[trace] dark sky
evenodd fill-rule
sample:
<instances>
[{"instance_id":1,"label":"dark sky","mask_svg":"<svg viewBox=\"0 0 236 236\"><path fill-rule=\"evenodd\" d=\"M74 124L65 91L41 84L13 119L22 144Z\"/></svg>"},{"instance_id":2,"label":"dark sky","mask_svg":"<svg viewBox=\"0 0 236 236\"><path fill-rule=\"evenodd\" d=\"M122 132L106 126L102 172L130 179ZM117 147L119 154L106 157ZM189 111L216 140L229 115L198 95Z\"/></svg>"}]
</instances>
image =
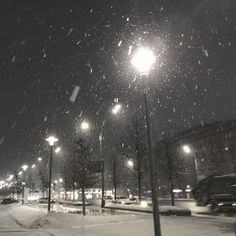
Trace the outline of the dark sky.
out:
<instances>
[{"instance_id":1,"label":"dark sky","mask_svg":"<svg viewBox=\"0 0 236 236\"><path fill-rule=\"evenodd\" d=\"M46 151L45 137L50 133L56 134L60 139L60 145L65 148L75 131L77 120L87 118L92 122L96 136L96 126L104 117L110 119L108 110L116 97L125 107L125 116L131 116L131 111L137 104L141 104L140 91L142 84L139 78L134 79L135 73L130 64L129 49L134 49L139 44L151 46L157 56L157 62L148 82L151 88L151 97L154 127L158 126L160 132L172 132L217 120L235 119L236 113L236 3L232 0L165 0L155 1L121 0L68 1L1 1L0 6L0 151L0 177L15 170L24 162L32 162L40 155L45 155ZM70 99L75 86L79 86L80 90L74 103Z\"/></svg>"}]
</instances>

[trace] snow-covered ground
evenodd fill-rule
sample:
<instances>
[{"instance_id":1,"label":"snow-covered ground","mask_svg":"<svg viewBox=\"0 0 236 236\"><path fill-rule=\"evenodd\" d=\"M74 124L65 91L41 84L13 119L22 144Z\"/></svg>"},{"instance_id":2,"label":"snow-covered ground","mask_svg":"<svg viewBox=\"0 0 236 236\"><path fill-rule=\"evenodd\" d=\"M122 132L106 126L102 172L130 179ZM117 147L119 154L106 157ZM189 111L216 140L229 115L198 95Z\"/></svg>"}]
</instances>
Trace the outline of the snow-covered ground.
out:
<instances>
[{"instance_id":1,"label":"snow-covered ground","mask_svg":"<svg viewBox=\"0 0 236 236\"><path fill-rule=\"evenodd\" d=\"M132 204L128 205L122 204L109 203L105 205L108 208L121 209L134 211L147 212L152 212L152 207L147 205L143 206L143 205L136 204ZM186 208L182 208L174 206L159 206L159 212L164 215L176 215L189 216L191 215L191 211L190 210Z\"/></svg>"},{"instance_id":2,"label":"snow-covered ground","mask_svg":"<svg viewBox=\"0 0 236 236\"><path fill-rule=\"evenodd\" d=\"M48 215L44 212L40 210L25 206L18 205L14 205L4 208L0 208L0 215L2 210L9 212L16 221L29 229L32 236L37 235L77 235L90 236L94 235L109 236L126 236L130 235L141 236L145 235L152 236L153 235L153 224L152 215L143 213L111 215L90 215L86 216L62 213L56 213L52 212ZM198 236L202 235L207 236L223 236L221 235L231 236L235 235L234 230L234 218L202 217L185 217L161 216L162 236ZM24 234L29 236L29 231ZM18 235L18 233L9 235Z\"/></svg>"}]
</instances>

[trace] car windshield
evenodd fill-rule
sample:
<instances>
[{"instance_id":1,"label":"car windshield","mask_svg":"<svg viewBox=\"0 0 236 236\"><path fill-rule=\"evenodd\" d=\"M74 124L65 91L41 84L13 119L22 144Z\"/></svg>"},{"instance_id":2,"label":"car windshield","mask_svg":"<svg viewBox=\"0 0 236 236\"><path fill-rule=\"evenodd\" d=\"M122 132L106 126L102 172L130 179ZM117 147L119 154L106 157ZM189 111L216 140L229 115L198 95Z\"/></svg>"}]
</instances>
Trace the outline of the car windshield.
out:
<instances>
[{"instance_id":1,"label":"car windshield","mask_svg":"<svg viewBox=\"0 0 236 236\"><path fill-rule=\"evenodd\" d=\"M54 1L50 0L34 1L1 0L0 5L0 199L0 233L8 235L46 234L65 235L109 235L113 236L170 235L235 235L236 193L236 0L100 0L86 1L66 0Z\"/></svg>"}]
</instances>

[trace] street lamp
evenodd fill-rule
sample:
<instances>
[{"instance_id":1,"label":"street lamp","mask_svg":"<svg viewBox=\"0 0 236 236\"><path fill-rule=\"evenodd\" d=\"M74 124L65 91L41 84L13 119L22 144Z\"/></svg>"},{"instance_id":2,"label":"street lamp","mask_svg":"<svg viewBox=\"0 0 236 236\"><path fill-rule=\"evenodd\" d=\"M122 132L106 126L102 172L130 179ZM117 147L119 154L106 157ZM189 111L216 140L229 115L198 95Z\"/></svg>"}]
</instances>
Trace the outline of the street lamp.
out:
<instances>
[{"instance_id":1,"label":"street lamp","mask_svg":"<svg viewBox=\"0 0 236 236\"><path fill-rule=\"evenodd\" d=\"M51 196L51 187L52 171L52 163L53 149L54 143L58 141L58 139L56 137L52 136L51 136L46 139L45 140L49 143L50 147L50 153L49 168L49 178L48 193L48 212L50 212Z\"/></svg>"},{"instance_id":2,"label":"street lamp","mask_svg":"<svg viewBox=\"0 0 236 236\"><path fill-rule=\"evenodd\" d=\"M196 183L198 179L199 167L198 169L198 164L196 156L196 152L195 151L194 158L194 163L196 178ZM190 146L188 145L184 145L183 144L182 149L185 154L190 154L194 152Z\"/></svg>"},{"instance_id":3,"label":"street lamp","mask_svg":"<svg viewBox=\"0 0 236 236\"><path fill-rule=\"evenodd\" d=\"M117 115L120 111L122 107L123 106L119 103L117 103L117 105L116 103L112 109L112 113L115 115Z\"/></svg>"},{"instance_id":4,"label":"street lamp","mask_svg":"<svg viewBox=\"0 0 236 236\"><path fill-rule=\"evenodd\" d=\"M81 130L84 131L88 131L90 129L90 125L87 121L83 121L80 126Z\"/></svg>"},{"instance_id":5,"label":"street lamp","mask_svg":"<svg viewBox=\"0 0 236 236\"><path fill-rule=\"evenodd\" d=\"M25 187L25 172L28 168L28 165L24 165L21 167L23 170L23 174L22 189L22 205L24 205L24 201L25 193L24 195Z\"/></svg>"},{"instance_id":6,"label":"street lamp","mask_svg":"<svg viewBox=\"0 0 236 236\"><path fill-rule=\"evenodd\" d=\"M40 162L42 161L42 158L40 157L39 156L37 160Z\"/></svg>"},{"instance_id":7,"label":"street lamp","mask_svg":"<svg viewBox=\"0 0 236 236\"><path fill-rule=\"evenodd\" d=\"M101 162L101 181L102 193L101 204L101 208L104 208L105 206L105 180L104 176L105 170L105 164L103 154L103 128L105 124L105 119L101 125L100 124L99 137L99 154ZM117 103L112 107L111 111L113 115L118 115L120 112L122 108L122 105L120 103Z\"/></svg>"},{"instance_id":8,"label":"street lamp","mask_svg":"<svg viewBox=\"0 0 236 236\"><path fill-rule=\"evenodd\" d=\"M133 161L132 160L128 160L127 164L128 164L129 167L133 167L134 165Z\"/></svg>"},{"instance_id":9,"label":"street lamp","mask_svg":"<svg viewBox=\"0 0 236 236\"><path fill-rule=\"evenodd\" d=\"M150 166L150 176L152 193L153 211L154 228L155 236L161 236L160 219L159 214L158 197L157 188L156 190L157 185L155 173L155 163L153 157L152 137L150 123L149 105L148 94L148 87L146 81L145 82L144 98L145 108L145 113L147 132L148 150L148 154ZM133 66L137 71L141 77L148 77L149 73L149 72L153 66L156 60L156 58L153 52L150 48L145 47L141 47L137 49L137 50L134 54L133 59L132 57L131 63Z\"/></svg>"},{"instance_id":10,"label":"street lamp","mask_svg":"<svg viewBox=\"0 0 236 236\"><path fill-rule=\"evenodd\" d=\"M182 148L184 152L184 153L189 154L191 153L191 148L187 145L183 145Z\"/></svg>"}]
</instances>

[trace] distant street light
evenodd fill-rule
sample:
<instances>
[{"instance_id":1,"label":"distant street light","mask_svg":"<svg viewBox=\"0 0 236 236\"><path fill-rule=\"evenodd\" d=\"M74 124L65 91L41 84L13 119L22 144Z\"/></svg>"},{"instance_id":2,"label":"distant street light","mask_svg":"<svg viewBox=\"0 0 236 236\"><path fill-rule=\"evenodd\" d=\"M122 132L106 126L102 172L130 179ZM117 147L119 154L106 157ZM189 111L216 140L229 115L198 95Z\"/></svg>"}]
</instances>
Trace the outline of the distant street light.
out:
<instances>
[{"instance_id":1,"label":"distant street light","mask_svg":"<svg viewBox=\"0 0 236 236\"><path fill-rule=\"evenodd\" d=\"M39 156L37 160L40 162L42 161L42 158L40 157Z\"/></svg>"},{"instance_id":2,"label":"distant street light","mask_svg":"<svg viewBox=\"0 0 236 236\"><path fill-rule=\"evenodd\" d=\"M34 164L30 167L33 169L37 166Z\"/></svg>"},{"instance_id":3,"label":"distant street light","mask_svg":"<svg viewBox=\"0 0 236 236\"><path fill-rule=\"evenodd\" d=\"M183 145L182 147L183 151L187 154L191 153L191 148L187 145Z\"/></svg>"},{"instance_id":4,"label":"distant street light","mask_svg":"<svg viewBox=\"0 0 236 236\"><path fill-rule=\"evenodd\" d=\"M54 143L58 141L57 137L51 136L46 139L45 140L49 143L50 147L50 154L49 169L49 178L48 193L48 212L50 212L51 198L51 188L52 182L51 184L52 180L52 165L53 149Z\"/></svg>"},{"instance_id":5,"label":"distant street light","mask_svg":"<svg viewBox=\"0 0 236 236\"><path fill-rule=\"evenodd\" d=\"M120 111L122 107L122 105L118 103L115 105L114 106L112 109L112 113L115 115L117 115Z\"/></svg>"},{"instance_id":6,"label":"distant street light","mask_svg":"<svg viewBox=\"0 0 236 236\"><path fill-rule=\"evenodd\" d=\"M59 180L60 183L63 183L63 179L61 177Z\"/></svg>"},{"instance_id":7,"label":"distant street light","mask_svg":"<svg viewBox=\"0 0 236 236\"><path fill-rule=\"evenodd\" d=\"M25 172L28 168L28 165L23 165L21 168L23 169L23 173L22 188L22 205L24 205L24 201L25 193L24 195L25 187Z\"/></svg>"},{"instance_id":8,"label":"distant street light","mask_svg":"<svg viewBox=\"0 0 236 236\"><path fill-rule=\"evenodd\" d=\"M134 165L133 161L131 160L130 159L127 163L129 167L133 167Z\"/></svg>"},{"instance_id":9,"label":"distant street light","mask_svg":"<svg viewBox=\"0 0 236 236\"><path fill-rule=\"evenodd\" d=\"M90 126L88 122L87 121L83 121L80 126L81 130L84 131L88 131L90 128Z\"/></svg>"},{"instance_id":10,"label":"distant street light","mask_svg":"<svg viewBox=\"0 0 236 236\"><path fill-rule=\"evenodd\" d=\"M152 139L150 121L149 106L148 91L149 89L147 85L146 81L144 81L145 85L144 98L146 117L147 136L148 146L148 152L150 167L150 175L152 194L153 210L153 214L154 226L155 236L161 236L161 230L159 212L158 200L157 185L155 173L155 163L153 157L153 152ZM138 48L133 57L131 61L131 63L137 71L142 78L145 79L144 77L148 77L150 69L152 68L156 60L156 58L153 52L150 48L145 47L141 47L139 48Z\"/></svg>"},{"instance_id":11,"label":"distant street light","mask_svg":"<svg viewBox=\"0 0 236 236\"><path fill-rule=\"evenodd\" d=\"M22 167L23 171L26 171L28 169L28 165L23 165Z\"/></svg>"}]
</instances>

